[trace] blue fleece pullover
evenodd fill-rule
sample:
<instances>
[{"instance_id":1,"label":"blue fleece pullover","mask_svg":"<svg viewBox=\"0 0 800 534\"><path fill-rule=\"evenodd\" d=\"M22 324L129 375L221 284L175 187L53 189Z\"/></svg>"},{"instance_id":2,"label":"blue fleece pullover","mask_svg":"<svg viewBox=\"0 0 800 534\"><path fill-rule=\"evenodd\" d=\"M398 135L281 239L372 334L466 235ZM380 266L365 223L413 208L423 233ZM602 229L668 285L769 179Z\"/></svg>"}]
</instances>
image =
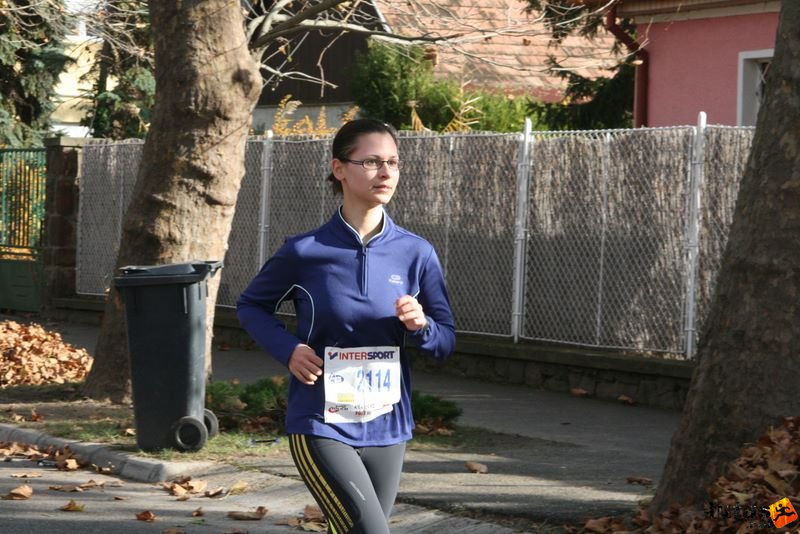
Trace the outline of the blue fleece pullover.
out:
<instances>
[{"instance_id":1,"label":"blue fleece pullover","mask_svg":"<svg viewBox=\"0 0 800 534\"><path fill-rule=\"evenodd\" d=\"M380 446L393 444L410 439L414 427L410 399L410 373L405 344L416 346L433 358L444 359L452 353L455 343L455 328L440 263L432 246L424 239L394 224L384 211L382 230L364 245L356 230L343 219L340 208L327 223L313 231L290 238L264 266L237 301L237 313L242 326L261 347L286 366L295 347L301 343L308 344L322 359L325 347L401 346L401 399L390 412L363 423L325 423L324 418L324 382L320 377L314 385L305 385L291 375L286 429L289 434L307 434L335 439L354 446ZM395 315L395 300L406 294L416 297L426 314L428 326L420 331L410 333ZM281 303L289 298L294 302L297 320L297 332L291 334L275 315Z\"/></svg>"}]
</instances>

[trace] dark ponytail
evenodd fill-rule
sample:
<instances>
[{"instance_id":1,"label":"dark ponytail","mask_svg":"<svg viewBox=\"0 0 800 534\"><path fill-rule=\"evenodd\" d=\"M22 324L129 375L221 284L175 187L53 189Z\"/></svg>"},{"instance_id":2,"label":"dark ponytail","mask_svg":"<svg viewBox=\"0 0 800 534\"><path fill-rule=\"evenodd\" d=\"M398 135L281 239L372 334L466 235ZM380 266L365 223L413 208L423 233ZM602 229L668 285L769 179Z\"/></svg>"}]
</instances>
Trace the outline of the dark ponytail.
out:
<instances>
[{"instance_id":1,"label":"dark ponytail","mask_svg":"<svg viewBox=\"0 0 800 534\"><path fill-rule=\"evenodd\" d=\"M348 159L357 147L359 137L363 135L374 133L389 134L397 145L397 133L394 127L379 120L366 118L368 119L357 119L344 124L337 132L334 138L332 146L332 158L337 159ZM338 194L342 194L342 185L331 172L326 179L331 182L334 193Z\"/></svg>"}]
</instances>

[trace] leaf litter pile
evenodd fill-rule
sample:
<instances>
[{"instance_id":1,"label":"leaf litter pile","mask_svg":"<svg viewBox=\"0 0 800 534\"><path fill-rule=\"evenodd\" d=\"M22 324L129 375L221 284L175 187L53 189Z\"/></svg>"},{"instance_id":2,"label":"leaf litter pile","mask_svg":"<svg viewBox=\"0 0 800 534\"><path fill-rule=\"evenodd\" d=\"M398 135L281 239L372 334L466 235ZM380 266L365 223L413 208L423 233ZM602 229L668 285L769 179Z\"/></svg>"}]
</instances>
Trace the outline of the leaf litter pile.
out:
<instances>
[{"instance_id":1,"label":"leaf litter pile","mask_svg":"<svg viewBox=\"0 0 800 534\"><path fill-rule=\"evenodd\" d=\"M92 363L92 359L86 350L73 347L62 340L59 333L48 331L39 324L23 324L8 320L0 322L0 388L11 386L53 384L82 381L88 373Z\"/></svg>"},{"instance_id":2,"label":"leaf litter pile","mask_svg":"<svg viewBox=\"0 0 800 534\"><path fill-rule=\"evenodd\" d=\"M0 322L0 388L17 386L59 384L84 380L91 367L92 359L86 350L76 348L63 341L59 333L49 331L36 323L26 324L8 320ZM0 461L29 460L37 467L47 467L70 471L86 468L101 473L110 473L111 469L90 465L83 459L74 455L68 446L58 449L52 447L44 450L25 444L0 442ZM241 494L247 491L247 482L240 481L227 488L207 488L207 482L183 478L162 486L179 500L184 501L194 497L224 498ZM304 531L326 532L327 524L321 511L315 505L308 505L300 516L276 521L276 523ZM0 499L10 501L35 499L34 487L24 482L44 476L34 468L10 475L22 483L0 495ZM90 480L84 483L71 485L50 485L47 490L73 494L103 488L105 484ZM268 509L262 505L251 511L231 511L226 514L227 518L238 521L258 521L267 516ZM86 506L77 499L71 499L58 509L63 512L86 512ZM149 510L142 510L131 519L150 523L158 521L156 514ZM206 514L199 506L190 515L199 519ZM42 418L34 409L28 420L37 421ZM171 534L182 534L184 529L166 529ZM235 532L247 532L236 528Z\"/></svg>"},{"instance_id":3,"label":"leaf litter pile","mask_svg":"<svg viewBox=\"0 0 800 534\"><path fill-rule=\"evenodd\" d=\"M729 464L725 475L720 477L708 488L708 502L700 504L674 505L669 510L651 518L644 505L633 518L605 517L589 519L582 527L567 527L569 534L605 534L630 532L650 534L674 533L699 534L741 534L774 530L768 513L769 505L787 497L797 507L800 497L800 417L786 417L780 426L765 433L754 444L746 446L739 457ZM791 532L799 532L800 522L793 522ZM710 514L709 501L716 505L716 513ZM628 483L638 483L632 479Z\"/></svg>"}]
</instances>

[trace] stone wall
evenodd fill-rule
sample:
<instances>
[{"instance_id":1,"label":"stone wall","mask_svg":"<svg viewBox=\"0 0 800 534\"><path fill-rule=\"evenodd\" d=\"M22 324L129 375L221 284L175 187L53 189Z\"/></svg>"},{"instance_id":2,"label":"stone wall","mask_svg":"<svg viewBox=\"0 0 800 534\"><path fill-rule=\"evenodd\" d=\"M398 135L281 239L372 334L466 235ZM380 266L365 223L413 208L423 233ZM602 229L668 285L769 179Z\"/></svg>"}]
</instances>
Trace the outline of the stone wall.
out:
<instances>
[{"instance_id":1,"label":"stone wall","mask_svg":"<svg viewBox=\"0 0 800 534\"><path fill-rule=\"evenodd\" d=\"M481 338L477 336L462 335L458 337L456 354L445 363L435 362L420 356L415 359L415 368L447 373L499 383L522 384L546 390L584 395L589 397L620 402L628 402L681 411L686 398L694 362L664 359L660 356L617 351L600 351L578 347L569 348L526 342L515 344L503 338Z\"/></svg>"},{"instance_id":2,"label":"stone wall","mask_svg":"<svg viewBox=\"0 0 800 534\"><path fill-rule=\"evenodd\" d=\"M526 342L516 344L507 338L461 334L457 338L456 354L445 362L436 362L412 351L413 365L416 372L449 373L490 382L525 385L535 388L568 393L576 389L583 390L588 397L618 402L621 395L630 398L633 403L673 410L682 410L695 362L672 359L665 359L661 356L610 350L602 351L579 347L567 347ZM234 311L227 308L216 308L213 345L260 350L245 331L240 327ZM53 314L58 320L99 324L104 301L95 297L57 299ZM286 321L288 329L294 328L290 317Z\"/></svg>"},{"instance_id":3,"label":"stone wall","mask_svg":"<svg viewBox=\"0 0 800 534\"><path fill-rule=\"evenodd\" d=\"M79 160L81 139L64 138L46 139L45 144L47 151L47 167L44 244L42 252L43 268L43 304L45 311L52 309L54 299L62 297L70 297L75 295L75 259L77 243L77 225L79 194L78 187Z\"/></svg>"}]
</instances>

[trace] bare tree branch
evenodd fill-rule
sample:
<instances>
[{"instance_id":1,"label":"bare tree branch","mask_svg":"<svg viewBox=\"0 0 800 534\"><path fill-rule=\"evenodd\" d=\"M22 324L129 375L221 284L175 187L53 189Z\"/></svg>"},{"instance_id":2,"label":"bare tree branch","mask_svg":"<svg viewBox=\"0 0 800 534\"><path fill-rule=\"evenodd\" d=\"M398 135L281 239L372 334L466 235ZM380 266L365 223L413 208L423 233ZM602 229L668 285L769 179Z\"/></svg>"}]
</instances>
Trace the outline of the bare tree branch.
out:
<instances>
[{"instance_id":1,"label":"bare tree branch","mask_svg":"<svg viewBox=\"0 0 800 534\"><path fill-rule=\"evenodd\" d=\"M290 79L303 80L311 82L323 84L328 87L335 89L339 86L332 83L299 71L283 71L270 67L267 65L262 64L260 69L264 70L274 77L282 79Z\"/></svg>"},{"instance_id":2,"label":"bare tree branch","mask_svg":"<svg viewBox=\"0 0 800 534\"><path fill-rule=\"evenodd\" d=\"M380 38L386 41L409 44L437 42L459 38L460 34L447 35L443 36L429 36L425 35L409 36L399 35L381 31L371 30L362 26L344 23L338 21L318 20L310 21L306 20L299 23L295 26L287 28L281 31L270 32L271 39L270 40L291 35L302 32L306 32L314 30L329 30L333 29L342 31L367 35Z\"/></svg>"},{"instance_id":3,"label":"bare tree branch","mask_svg":"<svg viewBox=\"0 0 800 534\"><path fill-rule=\"evenodd\" d=\"M288 18L273 28L267 28L267 32L251 43L251 48L257 49L267 45L274 37L278 36L280 32L295 25L335 8L340 5L348 3L349 0L325 0L315 5ZM277 13L274 8L270 14ZM284 4L284 2L279 2L279 4Z\"/></svg>"}]
</instances>

